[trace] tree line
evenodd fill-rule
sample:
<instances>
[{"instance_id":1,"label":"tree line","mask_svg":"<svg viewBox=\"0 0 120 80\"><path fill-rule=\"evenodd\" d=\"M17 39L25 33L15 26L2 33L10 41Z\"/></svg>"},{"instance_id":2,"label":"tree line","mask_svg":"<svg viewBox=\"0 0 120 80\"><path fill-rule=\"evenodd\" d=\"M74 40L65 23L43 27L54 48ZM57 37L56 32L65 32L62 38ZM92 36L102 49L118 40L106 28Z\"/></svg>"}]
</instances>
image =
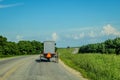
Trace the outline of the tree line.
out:
<instances>
[{"instance_id":1,"label":"tree line","mask_svg":"<svg viewBox=\"0 0 120 80\"><path fill-rule=\"evenodd\" d=\"M38 41L32 40L34 41L27 41L23 40L16 43L16 42L7 41L7 38L2 36L0 36L0 57L10 56L19 55L25 55L40 54L43 50L43 43L42 43Z\"/></svg>"},{"instance_id":2,"label":"tree line","mask_svg":"<svg viewBox=\"0 0 120 80\"><path fill-rule=\"evenodd\" d=\"M96 53L109 54L118 54L116 55L120 54L120 37L113 39L109 39L101 43L90 44L81 46L79 50L79 53Z\"/></svg>"}]
</instances>

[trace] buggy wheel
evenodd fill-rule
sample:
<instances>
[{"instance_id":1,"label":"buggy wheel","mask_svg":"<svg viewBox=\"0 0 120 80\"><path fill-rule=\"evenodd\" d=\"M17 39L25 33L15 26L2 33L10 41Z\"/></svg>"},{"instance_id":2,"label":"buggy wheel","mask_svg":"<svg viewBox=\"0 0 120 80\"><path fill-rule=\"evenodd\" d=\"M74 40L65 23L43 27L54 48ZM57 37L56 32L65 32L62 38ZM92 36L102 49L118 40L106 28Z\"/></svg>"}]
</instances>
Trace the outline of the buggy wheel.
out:
<instances>
[{"instance_id":1,"label":"buggy wheel","mask_svg":"<svg viewBox=\"0 0 120 80\"><path fill-rule=\"evenodd\" d=\"M50 62L50 58L47 58L47 61Z\"/></svg>"},{"instance_id":2,"label":"buggy wheel","mask_svg":"<svg viewBox=\"0 0 120 80\"><path fill-rule=\"evenodd\" d=\"M41 63L42 54L40 54L40 61Z\"/></svg>"},{"instance_id":3,"label":"buggy wheel","mask_svg":"<svg viewBox=\"0 0 120 80\"><path fill-rule=\"evenodd\" d=\"M59 59L58 52L55 57L55 62L58 63L59 61Z\"/></svg>"}]
</instances>

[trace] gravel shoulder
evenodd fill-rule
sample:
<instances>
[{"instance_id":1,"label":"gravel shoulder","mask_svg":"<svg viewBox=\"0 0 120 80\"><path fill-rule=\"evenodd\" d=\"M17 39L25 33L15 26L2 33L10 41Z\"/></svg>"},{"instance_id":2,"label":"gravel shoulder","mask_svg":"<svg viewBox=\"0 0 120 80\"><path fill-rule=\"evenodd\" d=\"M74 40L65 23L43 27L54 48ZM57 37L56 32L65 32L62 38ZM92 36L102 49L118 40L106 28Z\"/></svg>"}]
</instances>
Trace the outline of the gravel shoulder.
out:
<instances>
[{"instance_id":1,"label":"gravel shoulder","mask_svg":"<svg viewBox=\"0 0 120 80\"><path fill-rule=\"evenodd\" d=\"M89 80L85 78L81 75L81 73L73 69L65 64L64 63L62 60L59 60L59 63L72 74L80 78L80 80Z\"/></svg>"}]
</instances>

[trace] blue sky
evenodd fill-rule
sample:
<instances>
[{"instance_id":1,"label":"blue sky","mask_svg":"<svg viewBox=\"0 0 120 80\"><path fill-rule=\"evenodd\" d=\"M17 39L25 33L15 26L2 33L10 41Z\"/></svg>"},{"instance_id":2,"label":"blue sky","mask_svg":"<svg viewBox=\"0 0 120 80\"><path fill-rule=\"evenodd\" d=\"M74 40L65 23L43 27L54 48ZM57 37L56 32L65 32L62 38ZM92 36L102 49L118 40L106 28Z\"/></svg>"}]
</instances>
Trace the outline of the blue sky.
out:
<instances>
[{"instance_id":1,"label":"blue sky","mask_svg":"<svg viewBox=\"0 0 120 80\"><path fill-rule=\"evenodd\" d=\"M116 37L120 37L120 0L0 0L0 35L4 36L8 38L8 41L13 41L17 42L20 40L35 40L40 41L51 40L55 40L57 44L58 47L62 47L71 46L76 47L74 46L79 46L92 43L102 42L108 39L112 39Z\"/></svg>"}]
</instances>

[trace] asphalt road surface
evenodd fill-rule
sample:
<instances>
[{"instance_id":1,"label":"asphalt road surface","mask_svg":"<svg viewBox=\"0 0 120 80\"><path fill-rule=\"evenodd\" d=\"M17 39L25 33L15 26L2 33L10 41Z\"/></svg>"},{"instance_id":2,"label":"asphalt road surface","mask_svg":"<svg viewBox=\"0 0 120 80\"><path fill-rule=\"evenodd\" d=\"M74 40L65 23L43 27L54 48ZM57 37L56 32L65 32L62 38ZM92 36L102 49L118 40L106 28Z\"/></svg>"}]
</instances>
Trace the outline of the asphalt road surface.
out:
<instances>
[{"instance_id":1,"label":"asphalt road surface","mask_svg":"<svg viewBox=\"0 0 120 80\"><path fill-rule=\"evenodd\" d=\"M75 75L71 74L73 73L63 67L60 63L50 62L48 62L48 61L44 59L40 62L39 56L37 55L31 55L33 56L28 56L13 58L8 59L0 60L0 80L81 80L80 78Z\"/></svg>"}]
</instances>

